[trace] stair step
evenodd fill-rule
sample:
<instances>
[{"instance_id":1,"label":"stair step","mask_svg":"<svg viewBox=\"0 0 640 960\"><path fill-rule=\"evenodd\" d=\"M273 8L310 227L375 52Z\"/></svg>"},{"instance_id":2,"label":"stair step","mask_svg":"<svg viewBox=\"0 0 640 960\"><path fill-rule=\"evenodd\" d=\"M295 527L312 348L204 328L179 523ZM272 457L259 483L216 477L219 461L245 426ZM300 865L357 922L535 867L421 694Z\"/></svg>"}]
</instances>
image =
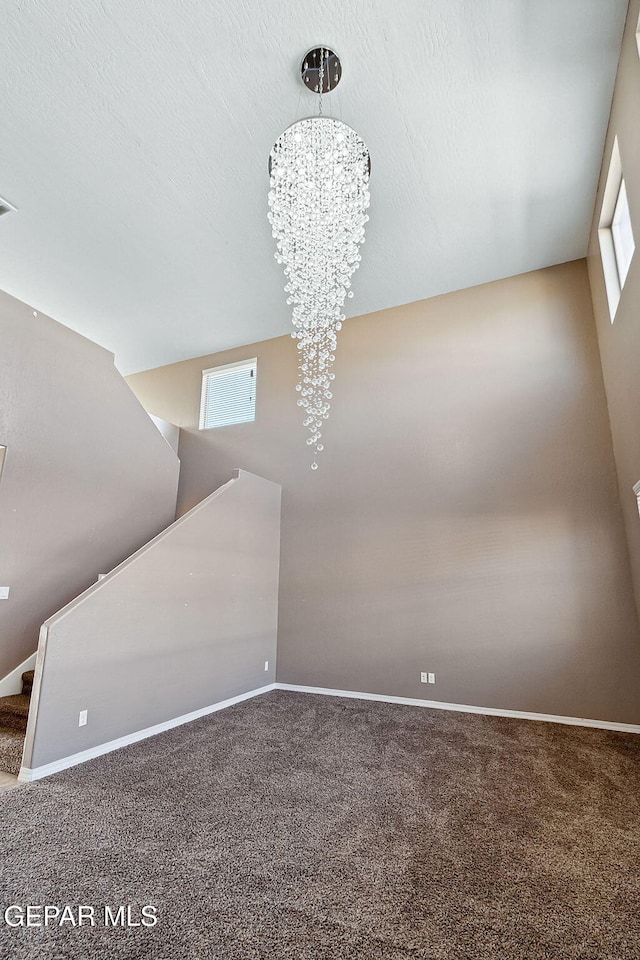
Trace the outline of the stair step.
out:
<instances>
[{"instance_id":1,"label":"stair step","mask_svg":"<svg viewBox=\"0 0 640 960\"><path fill-rule=\"evenodd\" d=\"M31 695L34 677L35 670L28 670L23 673L21 678L22 680L22 693L25 695Z\"/></svg>"},{"instance_id":2,"label":"stair step","mask_svg":"<svg viewBox=\"0 0 640 960\"><path fill-rule=\"evenodd\" d=\"M19 694L7 697L0 698L0 732L26 731L27 721L30 703L30 696L23 694Z\"/></svg>"}]
</instances>

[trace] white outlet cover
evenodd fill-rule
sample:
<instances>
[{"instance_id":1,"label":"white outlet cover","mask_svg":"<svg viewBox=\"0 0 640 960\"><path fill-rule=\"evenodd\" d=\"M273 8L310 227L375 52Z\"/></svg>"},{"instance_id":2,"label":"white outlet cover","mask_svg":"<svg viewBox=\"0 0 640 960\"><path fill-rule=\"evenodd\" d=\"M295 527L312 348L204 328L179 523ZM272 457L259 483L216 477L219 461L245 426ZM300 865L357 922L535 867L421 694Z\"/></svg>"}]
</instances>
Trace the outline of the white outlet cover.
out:
<instances>
[{"instance_id":1,"label":"white outlet cover","mask_svg":"<svg viewBox=\"0 0 640 960\"><path fill-rule=\"evenodd\" d=\"M78 724L79 726L83 726L87 724L87 719L88 711L86 710L82 710L79 714L79 719Z\"/></svg>"},{"instance_id":2,"label":"white outlet cover","mask_svg":"<svg viewBox=\"0 0 640 960\"><path fill-rule=\"evenodd\" d=\"M8 586L1 586L0 589L0 599L8 599L9 597L10 587Z\"/></svg>"},{"instance_id":3,"label":"white outlet cover","mask_svg":"<svg viewBox=\"0 0 640 960\"><path fill-rule=\"evenodd\" d=\"M436 677L435 673L428 673L428 683L433 684L436 682Z\"/></svg>"},{"instance_id":4,"label":"white outlet cover","mask_svg":"<svg viewBox=\"0 0 640 960\"><path fill-rule=\"evenodd\" d=\"M267 672L269 668L269 661L267 660L265 660L264 664L264 668L265 672Z\"/></svg>"},{"instance_id":5,"label":"white outlet cover","mask_svg":"<svg viewBox=\"0 0 640 960\"><path fill-rule=\"evenodd\" d=\"M428 676L426 672L421 672L420 677L421 684L422 683L427 683L428 681Z\"/></svg>"}]
</instances>

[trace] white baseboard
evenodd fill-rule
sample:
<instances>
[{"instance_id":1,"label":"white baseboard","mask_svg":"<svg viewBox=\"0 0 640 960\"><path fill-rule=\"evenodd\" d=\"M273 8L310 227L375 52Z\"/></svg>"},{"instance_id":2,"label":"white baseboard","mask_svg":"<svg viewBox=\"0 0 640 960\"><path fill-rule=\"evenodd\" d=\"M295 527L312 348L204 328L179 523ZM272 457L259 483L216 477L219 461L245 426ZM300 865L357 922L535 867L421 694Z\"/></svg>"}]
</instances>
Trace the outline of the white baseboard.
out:
<instances>
[{"instance_id":1,"label":"white baseboard","mask_svg":"<svg viewBox=\"0 0 640 960\"><path fill-rule=\"evenodd\" d=\"M0 681L0 697L11 696L22 693L22 673L35 668L36 652L35 652L3 678Z\"/></svg>"},{"instance_id":2,"label":"white baseboard","mask_svg":"<svg viewBox=\"0 0 640 960\"><path fill-rule=\"evenodd\" d=\"M189 713L124 736L41 766L34 768L21 767L18 780L23 783L34 781L147 738L215 712L268 692L275 688L275 684L271 683L260 688L255 689L220 702L196 710Z\"/></svg>"},{"instance_id":3,"label":"white baseboard","mask_svg":"<svg viewBox=\"0 0 640 960\"><path fill-rule=\"evenodd\" d=\"M569 725L574 725L627 733L640 734L640 725L608 721L562 716L498 708L494 708L394 696L390 696L360 692L316 687L276 682L275 689L338 697L368 700L451 711L529 720Z\"/></svg>"},{"instance_id":4,"label":"white baseboard","mask_svg":"<svg viewBox=\"0 0 640 960\"><path fill-rule=\"evenodd\" d=\"M24 783L34 781L189 722L276 689L311 694L375 701L442 710L580 726L625 733L640 734L640 725L616 722L469 705L344 690L275 682L130 734L35 768L22 767L18 777L19 781Z\"/></svg>"}]
</instances>

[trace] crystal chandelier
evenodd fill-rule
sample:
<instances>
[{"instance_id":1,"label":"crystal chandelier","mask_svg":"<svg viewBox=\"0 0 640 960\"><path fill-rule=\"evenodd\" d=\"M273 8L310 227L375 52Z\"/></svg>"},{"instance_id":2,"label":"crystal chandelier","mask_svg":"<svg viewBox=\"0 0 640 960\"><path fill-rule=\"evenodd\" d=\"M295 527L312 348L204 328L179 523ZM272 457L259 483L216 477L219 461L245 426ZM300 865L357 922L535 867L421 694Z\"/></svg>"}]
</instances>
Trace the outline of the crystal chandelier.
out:
<instances>
[{"instance_id":1,"label":"crystal chandelier","mask_svg":"<svg viewBox=\"0 0 640 960\"><path fill-rule=\"evenodd\" d=\"M337 335L345 318L343 311L346 296L352 297L351 278L361 261L360 244L364 242L365 224L368 220L370 160L367 148L361 137L342 121L322 115L322 95L335 88L342 74L338 57L325 46L310 51L302 61L302 81L318 94L319 115L295 122L281 134L270 152L269 218L277 248L275 259L283 265L286 278L287 304L293 305L293 325L299 353L298 404L304 411L304 425L310 433L307 443L318 453L323 449L321 429L329 415ZM318 469L315 458L311 469Z\"/></svg>"}]
</instances>

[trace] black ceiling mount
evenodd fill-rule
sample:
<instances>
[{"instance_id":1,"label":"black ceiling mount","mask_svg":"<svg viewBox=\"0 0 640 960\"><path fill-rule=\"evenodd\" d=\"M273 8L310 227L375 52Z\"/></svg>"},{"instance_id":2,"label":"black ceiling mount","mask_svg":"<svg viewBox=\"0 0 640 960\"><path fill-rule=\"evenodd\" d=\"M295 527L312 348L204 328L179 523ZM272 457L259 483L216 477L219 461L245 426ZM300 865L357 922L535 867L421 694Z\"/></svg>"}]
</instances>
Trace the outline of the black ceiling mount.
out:
<instances>
[{"instance_id":1,"label":"black ceiling mount","mask_svg":"<svg viewBox=\"0 0 640 960\"><path fill-rule=\"evenodd\" d=\"M332 91L339 84L342 74L342 68L340 60L336 53L328 47L317 46L309 50L302 59L300 72L302 81L307 88L313 93L319 93L321 53L322 54L323 70L322 93L326 94Z\"/></svg>"}]
</instances>

